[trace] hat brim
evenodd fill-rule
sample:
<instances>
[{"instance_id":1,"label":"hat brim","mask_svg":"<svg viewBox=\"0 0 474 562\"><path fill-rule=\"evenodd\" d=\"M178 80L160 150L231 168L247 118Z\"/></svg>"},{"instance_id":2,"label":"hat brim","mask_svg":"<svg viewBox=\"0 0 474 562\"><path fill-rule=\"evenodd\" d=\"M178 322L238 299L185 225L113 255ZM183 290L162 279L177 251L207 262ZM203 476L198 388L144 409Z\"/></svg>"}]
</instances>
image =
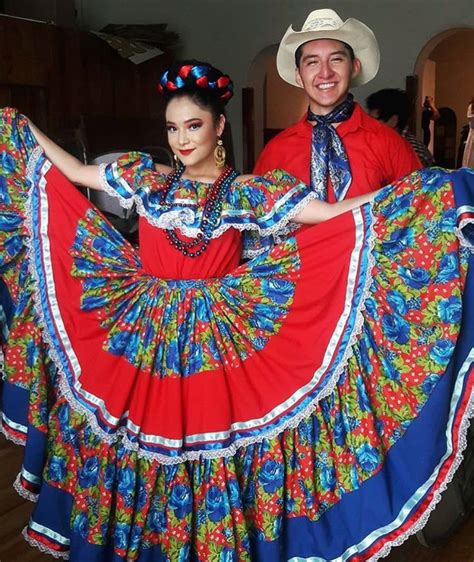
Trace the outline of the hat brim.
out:
<instances>
[{"instance_id":1,"label":"hat brim","mask_svg":"<svg viewBox=\"0 0 474 562\"><path fill-rule=\"evenodd\" d=\"M295 74L296 67L295 60L295 53L299 46L307 42L319 39L331 39L341 41L351 46L354 52L355 57L361 61L361 69L358 75L351 80L351 86L360 86L372 80L378 72L380 61L380 54L377 41L371 29L357 19L349 18L337 29L315 31L313 30L296 32L290 25L280 44L277 55L277 67L280 77L290 84L298 87Z\"/></svg>"}]
</instances>

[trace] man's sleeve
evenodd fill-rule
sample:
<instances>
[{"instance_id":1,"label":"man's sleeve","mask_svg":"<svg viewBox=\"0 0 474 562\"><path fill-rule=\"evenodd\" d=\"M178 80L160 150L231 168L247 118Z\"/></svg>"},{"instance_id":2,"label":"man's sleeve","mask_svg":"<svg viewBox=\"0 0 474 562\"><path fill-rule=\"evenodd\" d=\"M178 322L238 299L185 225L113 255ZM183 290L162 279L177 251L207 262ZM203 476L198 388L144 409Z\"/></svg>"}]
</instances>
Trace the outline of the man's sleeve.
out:
<instances>
[{"instance_id":1,"label":"man's sleeve","mask_svg":"<svg viewBox=\"0 0 474 562\"><path fill-rule=\"evenodd\" d=\"M390 183L410 174L414 171L422 168L423 166L411 145L397 133L393 132L396 134L392 137L390 149L387 154L390 162L391 177L387 178L389 184Z\"/></svg>"},{"instance_id":2,"label":"man's sleeve","mask_svg":"<svg viewBox=\"0 0 474 562\"><path fill-rule=\"evenodd\" d=\"M262 176L266 173L275 169L281 167L278 162L278 157L277 153L273 148L275 143L271 140L263 149L258 158L253 170L253 174L260 176Z\"/></svg>"},{"instance_id":3,"label":"man's sleeve","mask_svg":"<svg viewBox=\"0 0 474 562\"><path fill-rule=\"evenodd\" d=\"M258 158L253 170L253 173L258 176L262 176L267 173L278 168L286 168L287 159L285 157L285 151L287 147L286 139L281 139L279 134L271 139L270 139L264 147Z\"/></svg>"}]
</instances>

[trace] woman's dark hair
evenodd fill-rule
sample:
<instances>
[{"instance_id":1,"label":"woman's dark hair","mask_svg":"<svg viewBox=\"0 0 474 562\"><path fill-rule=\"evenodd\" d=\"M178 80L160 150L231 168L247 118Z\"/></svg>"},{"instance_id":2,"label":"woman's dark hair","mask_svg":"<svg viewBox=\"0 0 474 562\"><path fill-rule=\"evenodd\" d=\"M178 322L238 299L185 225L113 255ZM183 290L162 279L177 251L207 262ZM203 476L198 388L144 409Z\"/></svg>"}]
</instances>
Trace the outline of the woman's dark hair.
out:
<instances>
[{"instance_id":1,"label":"woman's dark hair","mask_svg":"<svg viewBox=\"0 0 474 562\"><path fill-rule=\"evenodd\" d=\"M208 63L195 60L177 61L167 70L161 76L157 87L159 92L163 94L167 102L178 97L189 97L200 107L210 112L213 116L214 121L217 122L221 114L225 114L224 106L233 94L233 83L230 77Z\"/></svg>"}]
</instances>

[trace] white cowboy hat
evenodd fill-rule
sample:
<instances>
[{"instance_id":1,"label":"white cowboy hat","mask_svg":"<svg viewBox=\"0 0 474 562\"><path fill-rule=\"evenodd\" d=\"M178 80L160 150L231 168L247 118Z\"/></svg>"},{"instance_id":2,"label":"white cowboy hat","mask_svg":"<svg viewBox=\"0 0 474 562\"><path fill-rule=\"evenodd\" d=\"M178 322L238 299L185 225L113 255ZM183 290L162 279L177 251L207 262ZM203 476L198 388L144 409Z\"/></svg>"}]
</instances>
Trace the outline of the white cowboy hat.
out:
<instances>
[{"instance_id":1,"label":"white cowboy hat","mask_svg":"<svg viewBox=\"0 0 474 562\"><path fill-rule=\"evenodd\" d=\"M311 12L304 23L301 31L294 31L292 26L289 27L280 43L277 55L277 68L280 76L287 82L295 86L302 87L297 84L295 76L295 52L299 46L309 41L320 39L333 39L346 43L352 47L355 55L361 62L361 71L351 82L351 86L357 86L367 83L376 76L379 67L380 53L376 39L371 29L357 19L350 18L343 22L336 12L331 9L319 9Z\"/></svg>"}]
</instances>

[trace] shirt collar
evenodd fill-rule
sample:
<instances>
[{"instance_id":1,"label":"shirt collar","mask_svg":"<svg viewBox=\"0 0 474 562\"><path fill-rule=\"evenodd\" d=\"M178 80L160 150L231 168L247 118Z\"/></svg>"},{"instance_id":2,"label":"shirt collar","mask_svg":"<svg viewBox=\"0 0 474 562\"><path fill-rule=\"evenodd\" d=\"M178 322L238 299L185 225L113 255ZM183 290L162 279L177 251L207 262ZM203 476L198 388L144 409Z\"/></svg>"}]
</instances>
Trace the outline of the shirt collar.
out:
<instances>
[{"instance_id":1,"label":"shirt collar","mask_svg":"<svg viewBox=\"0 0 474 562\"><path fill-rule=\"evenodd\" d=\"M347 120L342 122L336 129L338 133L341 137L347 134L355 131L360 128L364 126L363 119L363 112L359 104L355 102L354 106L354 110L351 117Z\"/></svg>"},{"instance_id":2,"label":"shirt collar","mask_svg":"<svg viewBox=\"0 0 474 562\"><path fill-rule=\"evenodd\" d=\"M355 101L354 106L354 110L350 119L341 123L337 128L337 132L341 137L347 134L355 131L360 128L371 130L371 118L364 112L359 104ZM312 125L307 120L307 112L305 112L299 121L295 124L292 132L297 135L306 138L311 137L312 129Z\"/></svg>"}]
</instances>

